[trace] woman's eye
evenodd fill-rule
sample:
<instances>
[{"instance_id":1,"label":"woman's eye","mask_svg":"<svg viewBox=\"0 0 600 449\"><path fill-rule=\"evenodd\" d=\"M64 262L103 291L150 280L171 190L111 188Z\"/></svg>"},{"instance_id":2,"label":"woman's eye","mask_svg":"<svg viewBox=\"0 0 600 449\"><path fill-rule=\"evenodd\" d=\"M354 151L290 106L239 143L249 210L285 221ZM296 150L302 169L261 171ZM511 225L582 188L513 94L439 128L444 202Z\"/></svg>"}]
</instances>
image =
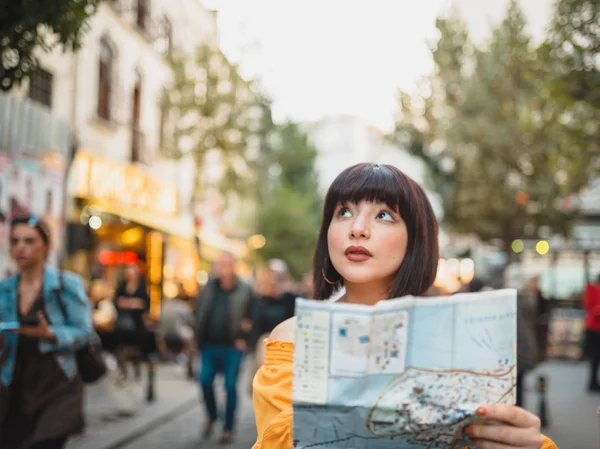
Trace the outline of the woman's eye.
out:
<instances>
[{"instance_id":1,"label":"woman's eye","mask_svg":"<svg viewBox=\"0 0 600 449\"><path fill-rule=\"evenodd\" d=\"M377 218L387 221L394 221L394 217L388 212L384 211L381 211L377 216Z\"/></svg>"},{"instance_id":2,"label":"woman's eye","mask_svg":"<svg viewBox=\"0 0 600 449\"><path fill-rule=\"evenodd\" d=\"M338 214L341 217L350 217L351 215L351 213L349 209L347 208L341 208Z\"/></svg>"}]
</instances>

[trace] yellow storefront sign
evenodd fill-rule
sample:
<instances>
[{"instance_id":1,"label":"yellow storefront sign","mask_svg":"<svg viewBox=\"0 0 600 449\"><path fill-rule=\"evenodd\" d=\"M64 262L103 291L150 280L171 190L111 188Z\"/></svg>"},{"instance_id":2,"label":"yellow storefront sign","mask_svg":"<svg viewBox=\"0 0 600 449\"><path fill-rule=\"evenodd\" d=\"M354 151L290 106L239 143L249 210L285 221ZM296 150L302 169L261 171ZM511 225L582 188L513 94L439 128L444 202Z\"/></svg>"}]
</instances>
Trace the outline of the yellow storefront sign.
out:
<instances>
[{"instance_id":1,"label":"yellow storefront sign","mask_svg":"<svg viewBox=\"0 0 600 449\"><path fill-rule=\"evenodd\" d=\"M117 162L83 152L78 152L73 164L73 191L75 196L108 204L117 204L122 207L169 216L175 216L178 212L178 195L176 186L153 179L141 169L135 166Z\"/></svg>"}]
</instances>

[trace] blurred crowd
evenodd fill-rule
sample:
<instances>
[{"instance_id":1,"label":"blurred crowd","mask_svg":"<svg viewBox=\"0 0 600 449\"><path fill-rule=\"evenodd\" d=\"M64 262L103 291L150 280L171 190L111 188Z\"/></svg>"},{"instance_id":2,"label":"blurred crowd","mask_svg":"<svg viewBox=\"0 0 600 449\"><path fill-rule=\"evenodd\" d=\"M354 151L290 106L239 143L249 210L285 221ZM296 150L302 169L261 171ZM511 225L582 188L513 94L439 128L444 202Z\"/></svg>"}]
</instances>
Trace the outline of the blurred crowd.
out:
<instances>
[{"instance_id":1,"label":"blurred crowd","mask_svg":"<svg viewBox=\"0 0 600 449\"><path fill-rule=\"evenodd\" d=\"M296 297L310 297L312 292L312 276L308 272L300 282L295 282L290 275L287 265L282 259L271 259L257 271L255 280L251 285L237 275L235 256L229 253L222 253L214 265L213 276L201 288L197 297L190 297L181 285L176 297L164 298L158 322L154 323L147 319L150 301L144 279L136 264L124 266L122 281L113 286L103 280L92 281L88 289L93 308L93 322L105 351L113 356L119 371L117 382L124 384L131 378L128 366L133 366L136 379L140 377L140 366L146 362L151 370L152 359L149 354L158 354L161 360L186 364L188 377L199 380L209 418L203 431L205 438L211 437L218 414L213 384L217 372L224 375L227 394L224 429L220 438L223 443L232 442L240 368L245 353L249 355L253 373L263 364L264 352L262 343L278 324L293 316ZM246 387L251 392L252 386L250 382Z\"/></svg>"}]
</instances>

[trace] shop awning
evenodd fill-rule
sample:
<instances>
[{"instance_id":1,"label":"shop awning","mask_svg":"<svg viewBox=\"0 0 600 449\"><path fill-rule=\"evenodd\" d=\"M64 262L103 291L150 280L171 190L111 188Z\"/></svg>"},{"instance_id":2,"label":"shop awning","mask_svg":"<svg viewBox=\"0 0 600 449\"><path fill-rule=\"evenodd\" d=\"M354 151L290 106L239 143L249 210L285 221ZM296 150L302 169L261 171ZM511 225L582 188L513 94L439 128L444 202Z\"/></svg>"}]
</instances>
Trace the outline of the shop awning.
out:
<instances>
[{"instance_id":1,"label":"shop awning","mask_svg":"<svg viewBox=\"0 0 600 449\"><path fill-rule=\"evenodd\" d=\"M165 233L180 238L190 241L193 241L195 237L195 227L190 219L183 218L178 216L174 217L168 217L153 213L141 211L113 205L94 203L90 203L90 206L101 212L121 217L133 222ZM246 256L247 248L244 241L228 238L220 234L212 232L201 231L199 235L201 242L201 247L209 247L213 250L230 252L238 257L242 257Z\"/></svg>"},{"instance_id":2,"label":"shop awning","mask_svg":"<svg viewBox=\"0 0 600 449\"><path fill-rule=\"evenodd\" d=\"M194 239L195 231L192 221L178 216L170 217L116 205L111 205L93 202L89 205L101 212L118 216L147 227L164 232L168 234L190 240Z\"/></svg>"}]
</instances>

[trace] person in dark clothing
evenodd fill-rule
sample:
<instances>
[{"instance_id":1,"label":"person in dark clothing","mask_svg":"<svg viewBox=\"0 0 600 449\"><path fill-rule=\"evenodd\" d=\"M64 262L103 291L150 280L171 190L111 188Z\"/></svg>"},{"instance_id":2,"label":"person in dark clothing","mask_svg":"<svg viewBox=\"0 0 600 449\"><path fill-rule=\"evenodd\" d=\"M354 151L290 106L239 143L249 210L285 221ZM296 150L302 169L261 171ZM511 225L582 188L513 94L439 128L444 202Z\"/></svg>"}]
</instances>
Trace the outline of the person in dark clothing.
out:
<instances>
[{"instance_id":1,"label":"person in dark clothing","mask_svg":"<svg viewBox=\"0 0 600 449\"><path fill-rule=\"evenodd\" d=\"M93 337L92 322L87 296L81 279L72 273L61 273L45 263L50 246L50 232L46 224L34 216L14 219L10 228L10 251L19 268L18 274L0 282L0 322L18 325L17 330L2 334L0 349L0 449L62 449L70 436L81 431L83 427L83 384L78 373L74 350L84 345ZM64 312L56 302L63 301Z\"/></svg>"},{"instance_id":2,"label":"person in dark clothing","mask_svg":"<svg viewBox=\"0 0 600 449\"><path fill-rule=\"evenodd\" d=\"M211 279L199 295L196 306L196 339L201 358L201 369L199 378L208 417L203 433L205 439L210 438L218 415L214 389L214 380L218 370L224 374L227 399L224 427L220 442L227 444L232 442L237 401L237 384L243 355L248 346L248 339L252 326L252 312L256 299L250 286L237 277L235 269L235 258L230 253L222 253L216 264L217 278Z\"/></svg>"},{"instance_id":3,"label":"person in dark clothing","mask_svg":"<svg viewBox=\"0 0 600 449\"><path fill-rule=\"evenodd\" d=\"M285 288L285 284L289 275L287 265L281 259L273 259L268 262L267 283L264 287L259 300L253 312L253 325L251 343L253 346L262 341L262 337L267 335L280 323L294 316L295 310L295 302L297 294Z\"/></svg>"},{"instance_id":4,"label":"person in dark clothing","mask_svg":"<svg viewBox=\"0 0 600 449\"><path fill-rule=\"evenodd\" d=\"M552 309L552 302L545 298L543 293L539 286L539 277L535 277L532 281L534 290L536 291L536 336L539 349L539 362L546 361L547 355L549 326Z\"/></svg>"},{"instance_id":5,"label":"person in dark clothing","mask_svg":"<svg viewBox=\"0 0 600 449\"><path fill-rule=\"evenodd\" d=\"M516 388L516 405L520 407L524 407L525 378L526 374L535 368L539 362L540 358L540 350L536 331L537 313L537 278L532 278L527 281L526 286L518 292L517 299L517 365Z\"/></svg>"},{"instance_id":6,"label":"person in dark clothing","mask_svg":"<svg viewBox=\"0 0 600 449\"><path fill-rule=\"evenodd\" d=\"M256 373L264 361L264 346L263 342L275 327L281 323L294 316L295 310L295 300L298 295L286 288L286 282L289 276L287 265L285 262L279 259L273 259L268 262L266 282L261 287L260 296L254 308L253 315L253 323L250 341L250 345L254 352L252 373ZM253 377L252 375L247 389L252 393L252 385Z\"/></svg>"},{"instance_id":7,"label":"person in dark clothing","mask_svg":"<svg viewBox=\"0 0 600 449\"><path fill-rule=\"evenodd\" d=\"M294 316L295 308L295 302L297 295L292 292L285 291L279 292L273 296L269 295L260 298L254 315L252 336L251 341L252 345L256 345L262 335L267 335L280 323Z\"/></svg>"},{"instance_id":8,"label":"person in dark clothing","mask_svg":"<svg viewBox=\"0 0 600 449\"><path fill-rule=\"evenodd\" d=\"M115 293L115 306L117 313L114 332L114 337L117 344L117 357L120 373L120 382L128 379L127 360L133 357L136 373L136 377L140 377L140 358L148 362L148 341L149 337L144 320L144 315L149 311L150 301L146 284L140 273L137 264L131 264L124 267L124 280L118 286Z\"/></svg>"}]
</instances>

